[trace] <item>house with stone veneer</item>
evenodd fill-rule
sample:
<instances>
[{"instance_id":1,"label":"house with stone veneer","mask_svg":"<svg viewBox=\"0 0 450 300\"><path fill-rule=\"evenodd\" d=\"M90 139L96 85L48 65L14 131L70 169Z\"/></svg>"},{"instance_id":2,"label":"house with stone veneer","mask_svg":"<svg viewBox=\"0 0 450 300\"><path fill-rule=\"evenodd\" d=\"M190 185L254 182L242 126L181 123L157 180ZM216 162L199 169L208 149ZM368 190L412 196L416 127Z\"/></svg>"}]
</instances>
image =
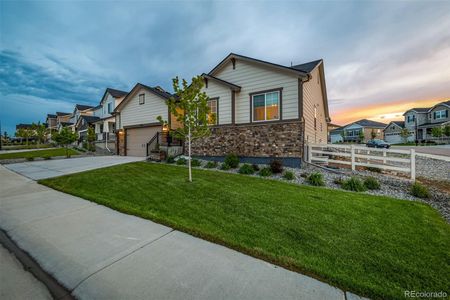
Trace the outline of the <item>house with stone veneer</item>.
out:
<instances>
[{"instance_id":1,"label":"house with stone veneer","mask_svg":"<svg viewBox=\"0 0 450 300\"><path fill-rule=\"evenodd\" d=\"M327 125L330 121L328 106L323 60L319 60L292 66L285 66L231 53L209 72L202 74L205 82L203 90L209 97L208 103L212 114L216 114L215 123L211 125L211 135L195 141L192 146L192 155L219 160L229 153L235 153L245 160L262 163L278 157L293 165L299 165L305 143L327 143ZM170 127L176 126L168 111L165 100L173 96L160 88L137 84L115 110L118 133L118 144L119 154L125 155L148 156L148 147L156 141L164 146L172 146L165 136L162 128L156 117L160 115L164 119L169 120Z\"/></svg>"}]
</instances>

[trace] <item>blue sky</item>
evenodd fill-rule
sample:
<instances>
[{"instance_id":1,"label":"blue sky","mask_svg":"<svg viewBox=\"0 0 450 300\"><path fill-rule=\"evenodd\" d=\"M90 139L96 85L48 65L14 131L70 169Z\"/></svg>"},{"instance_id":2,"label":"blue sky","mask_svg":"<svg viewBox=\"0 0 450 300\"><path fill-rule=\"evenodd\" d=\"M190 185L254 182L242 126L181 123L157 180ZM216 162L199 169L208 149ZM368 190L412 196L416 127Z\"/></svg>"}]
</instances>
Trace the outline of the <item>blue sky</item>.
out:
<instances>
[{"instance_id":1,"label":"blue sky","mask_svg":"<svg viewBox=\"0 0 450 300\"><path fill-rule=\"evenodd\" d=\"M71 111L75 103L97 105L106 87L128 90L137 82L171 89L171 78L177 75L186 78L209 71L230 52L237 53L285 65L302 63L320 58L324 58L328 93L333 120L341 123L353 119L363 117L382 119L397 118L402 107L424 105L450 98L450 1L377 1L331 1L286 1L161 1L0 1L0 117L2 128L12 134L16 123L44 121L46 114L58 111Z\"/></svg>"}]
</instances>

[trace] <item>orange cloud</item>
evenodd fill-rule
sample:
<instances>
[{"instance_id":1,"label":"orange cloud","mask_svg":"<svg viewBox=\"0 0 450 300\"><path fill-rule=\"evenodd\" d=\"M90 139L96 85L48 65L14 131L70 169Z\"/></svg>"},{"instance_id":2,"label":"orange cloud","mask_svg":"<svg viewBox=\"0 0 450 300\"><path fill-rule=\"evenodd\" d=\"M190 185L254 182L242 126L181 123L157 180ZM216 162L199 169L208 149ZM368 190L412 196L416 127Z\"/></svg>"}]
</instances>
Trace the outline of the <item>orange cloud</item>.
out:
<instances>
[{"instance_id":1,"label":"orange cloud","mask_svg":"<svg viewBox=\"0 0 450 300\"><path fill-rule=\"evenodd\" d=\"M343 109L335 111L331 108L332 123L343 125L362 119L368 119L385 123L396 120L404 120L403 114L405 111L415 107L430 107L440 102L448 100L450 98L442 98L440 99L416 100L401 100L395 101L389 104L374 104L363 107L356 107Z\"/></svg>"}]
</instances>

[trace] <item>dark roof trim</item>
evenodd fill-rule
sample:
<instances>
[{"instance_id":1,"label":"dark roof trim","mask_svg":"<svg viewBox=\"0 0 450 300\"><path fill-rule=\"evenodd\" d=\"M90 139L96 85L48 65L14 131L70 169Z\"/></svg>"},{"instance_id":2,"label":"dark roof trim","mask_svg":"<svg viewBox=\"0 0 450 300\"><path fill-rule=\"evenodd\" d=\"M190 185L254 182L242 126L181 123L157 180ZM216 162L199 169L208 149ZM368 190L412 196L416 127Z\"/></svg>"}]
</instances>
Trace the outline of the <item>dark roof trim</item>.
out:
<instances>
[{"instance_id":1,"label":"dark roof trim","mask_svg":"<svg viewBox=\"0 0 450 300\"><path fill-rule=\"evenodd\" d=\"M95 123L109 119L114 119L115 121L115 118L112 114L111 116L102 118L100 118L97 120L96 120L93 122L91 123Z\"/></svg>"},{"instance_id":2,"label":"dark roof trim","mask_svg":"<svg viewBox=\"0 0 450 300\"><path fill-rule=\"evenodd\" d=\"M241 87L232 83L228 82L218 78L211 75L210 75L203 73L201 76L204 78L214 81L222 85L229 87L231 90L239 92L241 89Z\"/></svg>"},{"instance_id":3,"label":"dark roof trim","mask_svg":"<svg viewBox=\"0 0 450 300\"><path fill-rule=\"evenodd\" d=\"M61 112L56 112L56 115L59 116L64 116L71 115L71 113Z\"/></svg>"},{"instance_id":4,"label":"dark roof trim","mask_svg":"<svg viewBox=\"0 0 450 300\"><path fill-rule=\"evenodd\" d=\"M55 114L47 114L47 118L54 118L52 119L57 118L57 115Z\"/></svg>"},{"instance_id":5,"label":"dark roof trim","mask_svg":"<svg viewBox=\"0 0 450 300\"><path fill-rule=\"evenodd\" d=\"M135 93L141 89L145 89L154 94L164 99L169 99L174 96L173 95L167 92L159 90L160 89L155 88L139 83L137 83L132 89L125 97L119 105L115 108L113 112L115 113L119 111L119 109L123 106L133 97Z\"/></svg>"},{"instance_id":6,"label":"dark roof trim","mask_svg":"<svg viewBox=\"0 0 450 300\"><path fill-rule=\"evenodd\" d=\"M438 103L432 107L430 108L429 109L427 112L431 112L435 107L440 106L445 106L450 108L450 100L448 101L446 101Z\"/></svg>"},{"instance_id":7,"label":"dark roof trim","mask_svg":"<svg viewBox=\"0 0 450 300\"><path fill-rule=\"evenodd\" d=\"M257 59L237 54L233 53L231 53L226 57L207 74L212 76L226 64L229 60L236 59L262 65L272 68L274 68L280 71L284 71L304 78L308 78L308 74L306 72L292 68L277 64Z\"/></svg>"},{"instance_id":8,"label":"dark roof trim","mask_svg":"<svg viewBox=\"0 0 450 300\"><path fill-rule=\"evenodd\" d=\"M85 105L76 104L75 107L77 110L82 111L89 110L94 108L93 106Z\"/></svg>"}]
</instances>

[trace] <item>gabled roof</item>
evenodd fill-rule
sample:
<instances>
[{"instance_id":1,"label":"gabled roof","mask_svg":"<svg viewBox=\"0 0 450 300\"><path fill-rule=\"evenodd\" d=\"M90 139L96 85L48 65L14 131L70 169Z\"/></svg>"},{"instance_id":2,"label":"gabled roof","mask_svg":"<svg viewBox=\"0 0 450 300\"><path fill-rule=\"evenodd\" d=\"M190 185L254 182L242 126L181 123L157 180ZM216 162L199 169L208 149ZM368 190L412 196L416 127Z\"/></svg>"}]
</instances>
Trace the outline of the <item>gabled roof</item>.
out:
<instances>
[{"instance_id":1,"label":"gabled roof","mask_svg":"<svg viewBox=\"0 0 450 300\"><path fill-rule=\"evenodd\" d=\"M82 111L94 108L93 106L85 105L76 104L75 107L77 109L80 111Z\"/></svg>"},{"instance_id":2,"label":"gabled roof","mask_svg":"<svg viewBox=\"0 0 450 300\"><path fill-rule=\"evenodd\" d=\"M115 108L113 112L115 112L119 111L119 108L123 107L134 95L135 93L141 89L144 89L164 99L169 99L174 96L173 95L165 91L160 87L159 86L155 87L151 87L140 83L137 83L132 89L125 97L119 105Z\"/></svg>"},{"instance_id":3,"label":"gabled roof","mask_svg":"<svg viewBox=\"0 0 450 300\"><path fill-rule=\"evenodd\" d=\"M405 113L411 112L409 111L413 111L417 113L426 113L431 109L429 108L413 108L411 109L410 109L406 111L405 112L403 115L403 116L407 114Z\"/></svg>"},{"instance_id":4,"label":"gabled roof","mask_svg":"<svg viewBox=\"0 0 450 300\"><path fill-rule=\"evenodd\" d=\"M345 128L350 126L354 124L361 125L359 126L365 127L384 128L388 125L387 124L370 120L366 119L363 119L356 121L346 125L340 128Z\"/></svg>"},{"instance_id":5,"label":"gabled roof","mask_svg":"<svg viewBox=\"0 0 450 300\"><path fill-rule=\"evenodd\" d=\"M442 102L438 103L432 107L430 108L429 108L428 112L432 111L435 107L439 106L443 105L441 106L446 106L450 108L450 100L449 100Z\"/></svg>"},{"instance_id":6,"label":"gabled roof","mask_svg":"<svg viewBox=\"0 0 450 300\"><path fill-rule=\"evenodd\" d=\"M98 120L100 119L100 118L96 116L82 115L81 115L79 119L78 119L76 123L76 126L77 128L81 121L81 120L85 120L87 124L89 124L93 123Z\"/></svg>"},{"instance_id":7,"label":"gabled roof","mask_svg":"<svg viewBox=\"0 0 450 300\"><path fill-rule=\"evenodd\" d=\"M301 64L293 66L291 68L305 72L305 73L309 73L316 68L319 64L323 62L323 61L324 60L320 59L318 60L317 60Z\"/></svg>"},{"instance_id":8,"label":"gabled roof","mask_svg":"<svg viewBox=\"0 0 450 300\"><path fill-rule=\"evenodd\" d=\"M240 91L241 89L241 87L232 83L226 81L218 78L211 75L210 75L203 73L201 76L204 78L211 80L218 83L219 84L229 87L231 90L236 91Z\"/></svg>"},{"instance_id":9,"label":"gabled roof","mask_svg":"<svg viewBox=\"0 0 450 300\"><path fill-rule=\"evenodd\" d=\"M278 70L288 72L294 74L298 76L307 78L308 76L306 72L300 70L269 62L249 57L233 53L231 53L226 57L215 67L207 74L209 75L213 75L225 65L229 60L236 59L258 64L277 69Z\"/></svg>"},{"instance_id":10,"label":"gabled roof","mask_svg":"<svg viewBox=\"0 0 450 300\"><path fill-rule=\"evenodd\" d=\"M107 92L111 94L114 98L120 98L125 96L129 93L128 92L115 89L109 88L107 88L106 91Z\"/></svg>"},{"instance_id":11,"label":"gabled roof","mask_svg":"<svg viewBox=\"0 0 450 300\"><path fill-rule=\"evenodd\" d=\"M388 123L384 129L385 130L392 124L394 124L401 128L404 128L405 126L405 122L403 121L391 121L389 124Z\"/></svg>"},{"instance_id":12,"label":"gabled roof","mask_svg":"<svg viewBox=\"0 0 450 300\"><path fill-rule=\"evenodd\" d=\"M71 113L61 112L56 112L56 115L59 116L64 116L71 115Z\"/></svg>"},{"instance_id":13,"label":"gabled roof","mask_svg":"<svg viewBox=\"0 0 450 300\"><path fill-rule=\"evenodd\" d=\"M55 114L47 114L47 118L57 118L57 115Z\"/></svg>"}]
</instances>

